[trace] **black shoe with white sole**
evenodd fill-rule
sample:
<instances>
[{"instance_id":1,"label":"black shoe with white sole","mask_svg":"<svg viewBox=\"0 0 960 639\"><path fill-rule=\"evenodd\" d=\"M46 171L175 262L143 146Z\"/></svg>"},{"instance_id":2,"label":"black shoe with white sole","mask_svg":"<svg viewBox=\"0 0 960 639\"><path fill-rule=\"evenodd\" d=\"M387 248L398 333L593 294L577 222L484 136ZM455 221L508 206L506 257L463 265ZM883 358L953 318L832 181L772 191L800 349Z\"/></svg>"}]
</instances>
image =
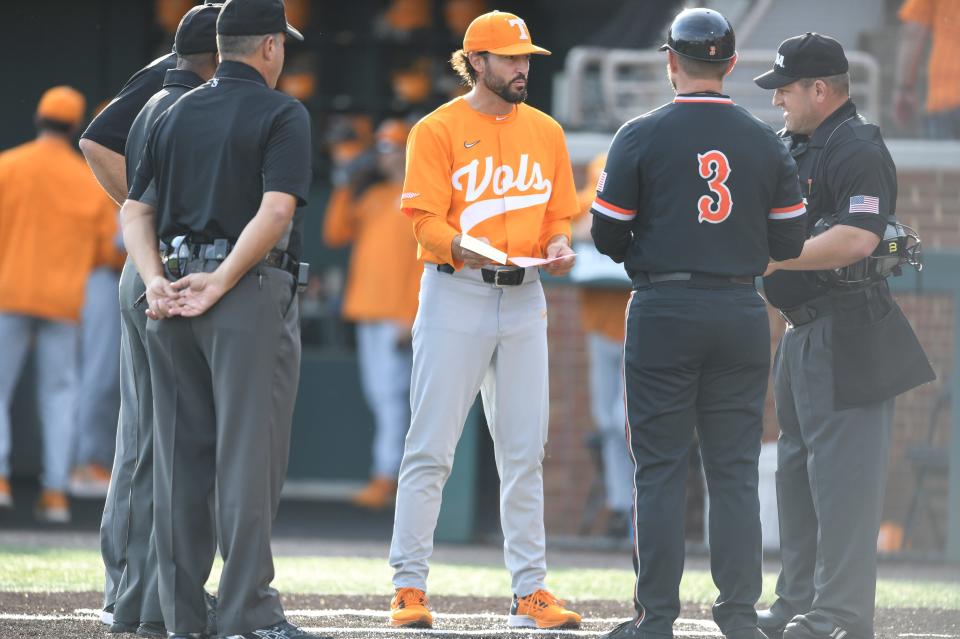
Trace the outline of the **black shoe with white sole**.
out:
<instances>
[{"instance_id":1,"label":"black shoe with white sole","mask_svg":"<svg viewBox=\"0 0 960 639\"><path fill-rule=\"evenodd\" d=\"M783 639L853 639L848 631L828 620L811 619L804 615L797 615L786 624L782 635Z\"/></svg>"},{"instance_id":2,"label":"black shoe with white sole","mask_svg":"<svg viewBox=\"0 0 960 639\"><path fill-rule=\"evenodd\" d=\"M137 622L125 622L117 620L114 620L107 631L112 634L133 634L137 631L139 623Z\"/></svg>"},{"instance_id":3,"label":"black shoe with white sole","mask_svg":"<svg viewBox=\"0 0 960 639\"><path fill-rule=\"evenodd\" d=\"M136 630L136 636L157 639L163 639L167 637L167 632L163 622L142 622Z\"/></svg>"},{"instance_id":4,"label":"black shoe with white sole","mask_svg":"<svg viewBox=\"0 0 960 639\"><path fill-rule=\"evenodd\" d=\"M782 613L775 606L768 610L763 610L757 611L758 627L771 639L781 639L786 624L793 618L793 614L788 616Z\"/></svg>"},{"instance_id":5,"label":"black shoe with white sole","mask_svg":"<svg viewBox=\"0 0 960 639\"><path fill-rule=\"evenodd\" d=\"M274 625L239 635L229 635L223 639L333 639L330 637L322 636L308 633L293 625L286 621L283 621Z\"/></svg>"}]
</instances>

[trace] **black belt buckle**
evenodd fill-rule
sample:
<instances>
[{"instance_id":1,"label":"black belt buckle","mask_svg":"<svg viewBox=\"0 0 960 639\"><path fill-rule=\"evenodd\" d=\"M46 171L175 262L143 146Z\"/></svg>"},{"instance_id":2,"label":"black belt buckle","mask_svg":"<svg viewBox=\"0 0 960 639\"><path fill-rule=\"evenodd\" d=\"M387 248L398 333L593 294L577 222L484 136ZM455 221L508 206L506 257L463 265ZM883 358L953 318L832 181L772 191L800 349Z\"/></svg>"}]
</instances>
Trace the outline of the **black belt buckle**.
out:
<instances>
[{"instance_id":1,"label":"black belt buckle","mask_svg":"<svg viewBox=\"0 0 960 639\"><path fill-rule=\"evenodd\" d=\"M484 281L500 288L519 285L524 281L525 269L519 268L517 269L482 269L482 276Z\"/></svg>"}]
</instances>

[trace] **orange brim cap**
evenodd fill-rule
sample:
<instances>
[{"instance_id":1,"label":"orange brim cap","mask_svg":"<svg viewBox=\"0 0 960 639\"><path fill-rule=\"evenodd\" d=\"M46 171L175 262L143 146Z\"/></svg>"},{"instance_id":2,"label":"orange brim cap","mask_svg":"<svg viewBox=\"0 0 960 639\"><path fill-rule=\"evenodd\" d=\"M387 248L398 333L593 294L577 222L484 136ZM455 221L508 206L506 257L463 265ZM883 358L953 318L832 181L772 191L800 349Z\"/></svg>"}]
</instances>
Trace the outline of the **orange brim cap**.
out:
<instances>
[{"instance_id":1,"label":"orange brim cap","mask_svg":"<svg viewBox=\"0 0 960 639\"><path fill-rule=\"evenodd\" d=\"M494 49L488 49L488 52L498 55L524 55L528 54L541 55L551 55L550 51L541 47L527 43L518 43Z\"/></svg>"}]
</instances>

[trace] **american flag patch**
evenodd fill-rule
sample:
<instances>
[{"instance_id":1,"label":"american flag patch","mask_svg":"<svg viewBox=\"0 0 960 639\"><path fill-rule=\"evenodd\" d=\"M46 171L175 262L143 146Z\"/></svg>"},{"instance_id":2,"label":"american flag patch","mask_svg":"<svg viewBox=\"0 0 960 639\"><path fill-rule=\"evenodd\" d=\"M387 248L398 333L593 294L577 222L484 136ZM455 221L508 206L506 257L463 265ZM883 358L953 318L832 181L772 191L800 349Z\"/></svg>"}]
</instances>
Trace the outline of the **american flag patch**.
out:
<instances>
[{"instance_id":1,"label":"american flag patch","mask_svg":"<svg viewBox=\"0 0 960 639\"><path fill-rule=\"evenodd\" d=\"M605 184L605 181L607 177L607 173L604 171L602 171L599 176L596 188L596 192L602 192Z\"/></svg>"},{"instance_id":2,"label":"american flag patch","mask_svg":"<svg viewBox=\"0 0 960 639\"><path fill-rule=\"evenodd\" d=\"M849 210L850 213L864 213L879 214L879 198L873 196L858 195L850 197Z\"/></svg>"}]
</instances>

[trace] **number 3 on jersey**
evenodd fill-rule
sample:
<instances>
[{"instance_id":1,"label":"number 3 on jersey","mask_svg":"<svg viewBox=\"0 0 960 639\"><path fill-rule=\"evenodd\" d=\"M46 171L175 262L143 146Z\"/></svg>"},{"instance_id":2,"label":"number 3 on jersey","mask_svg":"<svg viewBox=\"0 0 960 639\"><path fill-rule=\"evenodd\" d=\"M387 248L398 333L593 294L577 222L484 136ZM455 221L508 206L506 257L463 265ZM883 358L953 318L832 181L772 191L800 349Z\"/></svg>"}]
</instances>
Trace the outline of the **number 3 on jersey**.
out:
<instances>
[{"instance_id":1,"label":"number 3 on jersey","mask_svg":"<svg viewBox=\"0 0 960 639\"><path fill-rule=\"evenodd\" d=\"M708 195L701 196L698 201L698 222L720 223L726 220L732 211L732 195L726 184L731 172L729 162L725 154L718 150L711 150L698 155L699 173L700 177L707 180L707 186L716 197L716 199Z\"/></svg>"}]
</instances>

